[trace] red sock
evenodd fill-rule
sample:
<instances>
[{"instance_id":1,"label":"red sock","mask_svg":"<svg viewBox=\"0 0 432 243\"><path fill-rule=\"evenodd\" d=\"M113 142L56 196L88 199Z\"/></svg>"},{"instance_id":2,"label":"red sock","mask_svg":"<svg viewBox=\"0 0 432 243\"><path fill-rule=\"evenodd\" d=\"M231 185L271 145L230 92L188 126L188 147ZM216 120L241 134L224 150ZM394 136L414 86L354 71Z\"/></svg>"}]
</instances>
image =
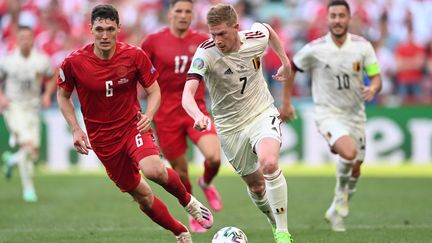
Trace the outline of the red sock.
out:
<instances>
[{"instance_id":1,"label":"red sock","mask_svg":"<svg viewBox=\"0 0 432 243\"><path fill-rule=\"evenodd\" d=\"M188 193L192 194L192 185L189 178L184 179L186 180L182 180L182 182L184 185Z\"/></svg>"},{"instance_id":2,"label":"red sock","mask_svg":"<svg viewBox=\"0 0 432 243\"><path fill-rule=\"evenodd\" d=\"M220 164L215 167L214 168L210 166L209 162L206 160L204 163L204 170L203 181L207 184L209 185L213 179L217 174L219 170Z\"/></svg>"},{"instance_id":3,"label":"red sock","mask_svg":"<svg viewBox=\"0 0 432 243\"><path fill-rule=\"evenodd\" d=\"M143 210L142 206L140 205L141 210L156 223L166 229L171 231L176 236L183 232L188 232L187 228L173 217L168 210L165 204L159 199L155 196L154 197L154 202L150 210Z\"/></svg>"},{"instance_id":4,"label":"red sock","mask_svg":"<svg viewBox=\"0 0 432 243\"><path fill-rule=\"evenodd\" d=\"M164 189L177 198L181 205L184 207L190 202L191 196L187 191L186 188L180 179L178 175L173 169L169 168L167 168L168 178L168 182L164 185L162 185Z\"/></svg>"}]
</instances>

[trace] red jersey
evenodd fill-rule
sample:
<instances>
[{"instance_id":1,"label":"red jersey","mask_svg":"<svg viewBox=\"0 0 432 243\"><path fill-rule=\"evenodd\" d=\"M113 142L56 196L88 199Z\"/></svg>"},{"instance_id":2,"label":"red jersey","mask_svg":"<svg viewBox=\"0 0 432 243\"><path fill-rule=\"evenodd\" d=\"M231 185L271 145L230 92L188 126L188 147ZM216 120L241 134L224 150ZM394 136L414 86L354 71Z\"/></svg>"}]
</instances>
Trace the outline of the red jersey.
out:
<instances>
[{"instance_id":1,"label":"red jersey","mask_svg":"<svg viewBox=\"0 0 432 243\"><path fill-rule=\"evenodd\" d=\"M192 58L198 46L203 42L208 39L208 35L190 29L184 38L180 38L173 35L168 28L165 28L158 32L148 35L140 47L148 54L151 61L160 74L158 81L161 91L161 102L160 107L154 118L154 123L163 122L171 122L174 114L176 118L181 117L189 117L181 104L183 91ZM204 83L200 82L195 96L198 106L202 109L206 109L204 98L205 90Z\"/></svg>"},{"instance_id":2,"label":"red jersey","mask_svg":"<svg viewBox=\"0 0 432 243\"><path fill-rule=\"evenodd\" d=\"M93 44L89 44L78 50L70 54L62 63L59 77L57 82L60 87L71 93L76 88L81 105L81 109L89 138L93 146L104 146L111 145L121 140L128 130L132 129L136 129L137 117L137 112L141 110L140 104L137 98L137 81L145 88L152 85L158 76L158 72L154 68L147 56L141 49L118 41L114 55L108 60L103 60L97 57L93 51Z\"/></svg>"}]
</instances>

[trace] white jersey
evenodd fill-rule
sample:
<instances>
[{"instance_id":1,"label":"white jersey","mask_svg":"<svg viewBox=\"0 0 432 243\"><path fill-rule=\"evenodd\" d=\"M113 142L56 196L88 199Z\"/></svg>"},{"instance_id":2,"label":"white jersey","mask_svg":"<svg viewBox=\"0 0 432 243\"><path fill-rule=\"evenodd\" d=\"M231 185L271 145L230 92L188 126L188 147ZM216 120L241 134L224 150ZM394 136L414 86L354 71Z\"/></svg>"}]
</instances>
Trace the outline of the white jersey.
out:
<instances>
[{"instance_id":1,"label":"white jersey","mask_svg":"<svg viewBox=\"0 0 432 243\"><path fill-rule=\"evenodd\" d=\"M261 61L264 52L268 44L269 35L269 31L263 24L255 23L250 30L238 32L242 44L237 52L226 54L222 53L216 46L212 39L208 40L201 44L194 56L187 76L205 80L212 102L212 113L218 133L226 133L239 131L243 128L251 121L265 110L274 106L274 101L269 91L262 72Z\"/></svg>"},{"instance_id":2,"label":"white jersey","mask_svg":"<svg viewBox=\"0 0 432 243\"><path fill-rule=\"evenodd\" d=\"M5 87L4 92L9 101L13 103L30 104L36 106L40 103L42 77L50 77L55 73L48 56L39 52L34 49L31 50L31 53L28 58L23 57L17 48L12 54L0 59L0 79L5 80Z\"/></svg>"},{"instance_id":3,"label":"white jersey","mask_svg":"<svg viewBox=\"0 0 432 243\"><path fill-rule=\"evenodd\" d=\"M377 59L373 47L368 41L361 37L349 33L344 44L339 48L333 41L329 33L327 35L311 42L305 46L294 56L293 61L296 67L301 70L310 70L312 75L312 94L315 105L315 112L317 118L332 116L347 117L353 122L365 122L366 120L364 101L362 95L364 84L365 67L377 64Z\"/></svg>"}]
</instances>

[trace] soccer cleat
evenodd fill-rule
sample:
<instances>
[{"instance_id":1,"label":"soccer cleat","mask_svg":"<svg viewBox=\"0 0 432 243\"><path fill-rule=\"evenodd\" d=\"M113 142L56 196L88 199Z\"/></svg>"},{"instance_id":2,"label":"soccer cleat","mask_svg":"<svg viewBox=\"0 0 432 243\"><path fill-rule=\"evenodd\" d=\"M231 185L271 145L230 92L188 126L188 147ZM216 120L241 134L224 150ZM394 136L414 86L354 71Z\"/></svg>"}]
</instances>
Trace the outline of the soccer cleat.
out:
<instances>
[{"instance_id":1,"label":"soccer cleat","mask_svg":"<svg viewBox=\"0 0 432 243\"><path fill-rule=\"evenodd\" d=\"M193 243L191 235L189 232L182 232L180 235L176 236L177 240L177 243Z\"/></svg>"},{"instance_id":2,"label":"soccer cleat","mask_svg":"<svg viewBox=\"0 0 432 243\"><path fill-rule=\"evenodd\" d=\"M334 202L335 200L335 209L339 216L343 217L347 217L349 213L348 198L348 190L346 189L342 191L344 192L337 192L335 195Z\"/></svg>"},{"instance_id":3,"label":"soccer cleat","mask_svg":"<svg viewBox=\"0 0 432 243\"><path fill-rule=\"evenodd\" d=\"M200 225L206 229L210 229L213 225L213 218L212 214L209 209L208 209L203 205L194 197L191 194L191 199L187 206L186 205L185 209Z\"/></svg>"},{"instance_id":4,"label":"soccer cleat","mask_svg":"<svg viewBox=\"0 0 432 243\"><path fill-rule=\"evenodd\" d=\"M23 198L25 202L37 202L38 199L36 194L34 190L30 189L26 189L28 190L24 190L23 197Z\"/></svg>"},{"instance_id":5,"label":"soccer cleat","mask_svg":"<svg viewBox=\"0 0 432 243\"><path fill-rule=\"evenodd\" d=\"M346 230L344 222L342 217L334 210L328 209L326 212L325 217L326 221L331 225L331 229L336 232L345 232Z\"/></svg>"},{"instance_id":6,"label":"soccer cleat","mask_svg":"<svg viewBox=\"0 0 432 243\"><path fill-rule=\"evenodd\" d=\"M274 238L276 243L292 243L293 241L291 234L289 232L279 231L275 230L274 233Z\"/></svg>"},{"instance_id":7,"label":"soccer cleat","mask_svg":"<svg viewBox=\"0 0 432 243\"><path fill-rule=\"evenodd\" d=\"M191 232L199 233L206 232L207 230L207 229L202 227L194 218L190 216L189 219L189 227Z\"/></svg>"},{"instance_id":8,"label":"soccer cleat","mask_svg":"<svg viewBox=\"0 0 432 243\"><path fill-rule=\"evenodd\" d=\"M13 154L9 151L4 151L1 157L3 162L3 171L6 179L11 179L13 167L10 162L11 159Z\"/></svg>"},{"instance_id":9,"label":"soccer cleat","mask_svg":"<svg viewBox=\"0 0 432 243\"><path fill-rule=\"evenodd\" d=\"M206 198L211 208L215 210L216 211L220 211L222 208L222 200L219 193L214 185L209 185L211 186L206 187L201 183L202 179L202 177L199 177L197 182L203 191Z\"/></svg>"}]
</instances>

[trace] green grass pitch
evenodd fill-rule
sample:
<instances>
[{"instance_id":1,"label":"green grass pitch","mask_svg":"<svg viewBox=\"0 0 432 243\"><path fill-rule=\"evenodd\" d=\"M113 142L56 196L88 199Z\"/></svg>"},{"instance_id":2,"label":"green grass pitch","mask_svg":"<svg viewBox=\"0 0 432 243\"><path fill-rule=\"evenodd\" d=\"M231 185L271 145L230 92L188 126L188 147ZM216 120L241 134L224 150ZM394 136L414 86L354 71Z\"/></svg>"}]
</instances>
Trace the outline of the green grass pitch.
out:
<instances>
[{"instance_id":1,"label":"green grass pitch","mask_svg":"<svg viewBox=\"0 0 432 243\"><path fill-rule=\"evenodd\" d=\"M160 228L141 213L129 195L120 193L111 181L102 173L88 174L77 173L53 174L38 170L36 174L36 185L40 202L33 204L24 203L21 198L21 189L17 170L10 182L0 177L0 242L153 242L175 242L175 238L167 231ZM350 205L351 212L346 221L347 233L333 233L323 219L323 215L331 200L334 185L333 168L329 167L311 172L300 169L285 168L289 191L289 228L296 243L309 242L385 243L408 242L432 242L432 184L431 167L406 173L411 169L395 169L401 173L392 173L393 169L366 170L359 184L358 191ZM235 226L242 229L248 237L250 243L262 243L273 242L270 228L263 215L259 213L248 197L243 182L229 171L223 171L215 182L224 200L224 207L222 211L214 214L215 226L206 233L193 233L194 242L201 243L211 242L211 238L218 229L227 226ZM187 219L186 214L173 197L151 182L154 192L166 202L171 212L184 223ZM205 201L202 193L195 183L194 191L198 199Z\"/></svg>"}]
</instances>

